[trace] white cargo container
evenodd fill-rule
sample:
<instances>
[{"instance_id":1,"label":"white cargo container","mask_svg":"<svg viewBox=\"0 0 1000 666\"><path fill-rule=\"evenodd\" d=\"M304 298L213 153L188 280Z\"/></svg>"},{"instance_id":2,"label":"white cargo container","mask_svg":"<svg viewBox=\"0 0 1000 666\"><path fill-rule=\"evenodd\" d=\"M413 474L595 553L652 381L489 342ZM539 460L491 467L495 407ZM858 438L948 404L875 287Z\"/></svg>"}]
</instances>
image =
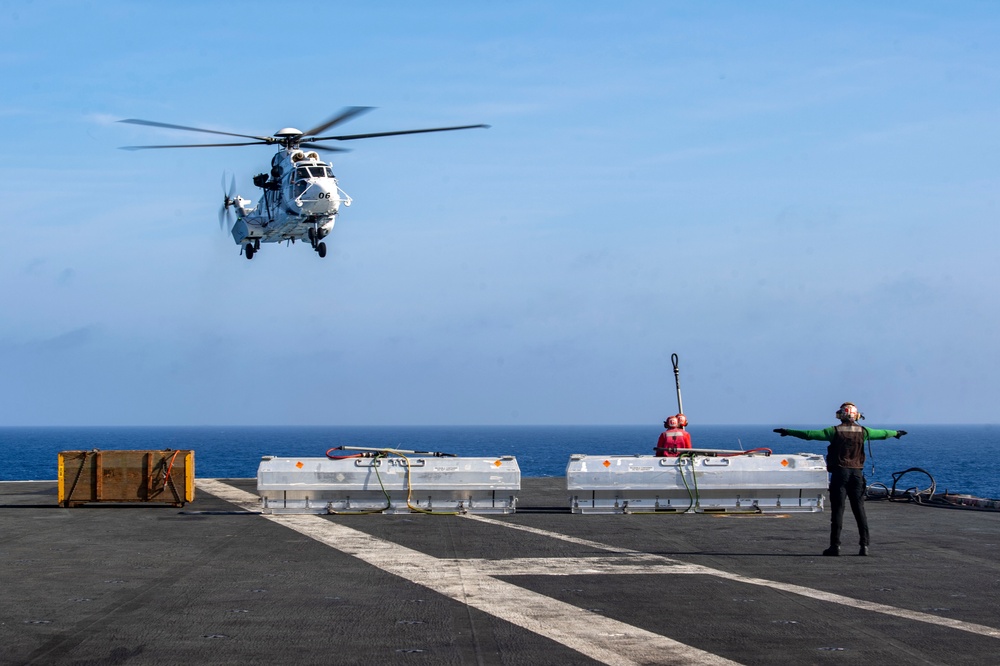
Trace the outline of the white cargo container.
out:
<instances>
[{"instance_id":1,"label":"white cargo container","mask_svg":"<svg viewBox=\"0 0 1000 666\"><path fill-rule=\"evenodd\" d=\"M668 513L795 512L817 512L823 510L824 493L829 485L824 459L821 455L804 453L779 455L760 452L721 451L692 449L673 457L658 457L647 455L572 455L567 466L566 477L572 513L635 513L658 512Z\"/></svg>"},{"instance_id":2,"label":"white cargo container","mask_svg":"<svg viewBox=\"0 0 1000 666\"><path fill-rule=\"evenodd\" d=\"M257 487L265 513L406 513L410 512L507 514L516 511L517 494L520 489L520 470L514 456L486 457L437 457L429 455L384 455L335 459L263 456L258 469Z\"/></svg>"}]
</instances>

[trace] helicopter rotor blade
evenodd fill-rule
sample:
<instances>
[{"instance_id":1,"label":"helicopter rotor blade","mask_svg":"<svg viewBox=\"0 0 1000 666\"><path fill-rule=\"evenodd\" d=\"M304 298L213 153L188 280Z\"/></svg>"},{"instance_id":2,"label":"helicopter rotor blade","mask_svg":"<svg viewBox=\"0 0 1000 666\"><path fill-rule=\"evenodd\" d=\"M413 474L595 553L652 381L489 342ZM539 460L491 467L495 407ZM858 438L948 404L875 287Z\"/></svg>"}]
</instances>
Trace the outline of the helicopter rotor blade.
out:
<instances>
[{"instance_id":1,"label":"helicopter rotor blade","mask_svg":"<svg viewBox=\"0 0 1000 666\"><path fill-rule=\"evenodd\" d=\"M300 147L322 151L333 152L351 152L351 150L334 146L329 146L308 142L299 144Z\"/></svg>"},{"instance_id":2,"label":"helicopter rotor blade","mask_svg":"<svg viewBox=\"0 0 1000 666\"><path fill-rule=\"evenodd\" d=\"M381 137L414 134L460 130L479 128L489 128L491 125L483 124L436 128L396 131L337 136L319 137L309 137L310 142L332 140L346 141L350 140Z\"/></svg>"},{"instance_id":3,"label":"helicopter rotor blade","mask_svg":"<svg viewBox=\"0 0 1000 666\"><path fill-rule=\"evenodd\" d=\"M238 137L255 139L269 143L273 143L273 138L227 132L166 123L137 119L125 119L117 122L148 126L182 130Z\"/></svg>"},{"instance_id":4,"label":"helicopter rotor blade","mask_svg":"<svg viewBox=\"0 0 1000 666\"><path fill-rule=\"evenodd\" d=\"M346 107L337 114L323 123L307 131L303 132L303 136L311 136L323 132L332 127L352 119L360 115L368 112L374 109L374 107L352 106L354 107Z\"/></svg>"},{"instance_id":5,"label":"helicopter rotor blade","mask_svg":"<svg viewBox=\"0 0 1000 666\"><path fill-rule=\"evenodd\" d=\"M150 149L180 148L196 148L219 147L244 146L253 145L268 145L268 142L262 141L255 141L253 142L231 143L207 144L181 144L159 145L121 146L119 149L131 151Z\"/></svg>"}]
</instances>

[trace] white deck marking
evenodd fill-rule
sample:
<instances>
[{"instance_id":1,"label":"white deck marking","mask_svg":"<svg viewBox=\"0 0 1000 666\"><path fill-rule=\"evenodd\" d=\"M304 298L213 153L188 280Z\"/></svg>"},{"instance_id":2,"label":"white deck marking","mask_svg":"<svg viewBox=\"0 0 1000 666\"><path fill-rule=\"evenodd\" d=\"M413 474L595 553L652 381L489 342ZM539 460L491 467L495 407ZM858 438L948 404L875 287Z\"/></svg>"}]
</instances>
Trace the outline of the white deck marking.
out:
<instances>
[{"instance_id":1,"label":"white deck marking","mask_svg":"<svg viewBox=\"0 0 1000 666\"><path fill-rule=\"evenodd\" d=\"M695 565L664 563L661 558L653 559L647 556L640 557L595 557L517 558L501 560L472 558L459 561L484 574L494 576L540 575L559 576L588 575L651 574L702 574L701 566Z\"/></svg>"},{"instance_id":2,"label":"white deck marking","mask_svg":"<svg viewBox=\"0 0 1000 666\"><path fill-rule=\"evenodd\" d=\"M493 519L467 514L465 518L502 526L569 542L574 544L624 555L643 556L646 562L657 562L662 568L657 573L696 573L753 585L761 586L831 603L950 628L992 638L1000 638L1000 629L992 627L895 607L880 603L867 601L797 585L737 574L699 565L690 565L662 556L607 545L602 543ZM629 573L623 569L614 573Z\"/></svg>"},{"instance_id":3,"label":"white deck marking","mask_svg":"<svg viewBox=\"0 0 1000 666\"><path fill-rule=\"evenodd\" d=\"M534 575L644 575L689 574L703 575L764 587L843 606L926 623L993 638L1000 638L1000 629L853 598L798 585L747 576L581 538L471 514L465 518L564 541L618 557L524 558L504 560L435 558L327 520L319 516L295 514L262 515L361 560L553 640L607 664L667 663L664 658L692 664L731 664L736 663L636 627L591 613L582 623L579 608L495 579L499 576ZM259 510L259 497L213 479L197 479L198 488L250 510Z\"/></svg>"},{"instance_id":4,"label":"white deck marking","mask_svg":"<svg viewBox=\"0 0 1000 666\"><path fill-rule=\"evenodd\" d=\"M266 518L384 570L566 646L602 663L622 666L648 664L732 665L737 663L646 630L606 617L499 580L479 570L480 566L491 567L505 563L489 560L439 559L347 527L317 515L287 514L261 514ZM257 496L213 479L197 479L197 488L249 510L258 510L260 504ZM621 559L635 564L652 562L649 555L640 553L637 559L630 554ZM560 559L553 559L542 569L550 567ZM643 573L649 573L647 564L642 564Z\"/></svg>"}]
</instances>

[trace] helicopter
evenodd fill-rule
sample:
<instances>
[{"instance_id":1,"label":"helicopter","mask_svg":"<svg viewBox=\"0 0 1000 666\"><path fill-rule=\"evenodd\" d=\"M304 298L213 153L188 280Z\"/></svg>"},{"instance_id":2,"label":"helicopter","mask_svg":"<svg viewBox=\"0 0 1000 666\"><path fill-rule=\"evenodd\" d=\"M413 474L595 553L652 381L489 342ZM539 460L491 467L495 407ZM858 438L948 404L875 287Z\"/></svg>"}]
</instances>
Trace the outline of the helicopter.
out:
<instances>
[{"instance_id":1,"label":"helicopter","mask_svg":"<svg viewBox=\"0 0 1000 666\"><path fill-rule=\"evenodd\" d=\"M331 232L341 206L350 206L353 200L340 187L331 163L322 161L318 151L343 152L347 149L320 143L330 141L346 141L379 137L484 128L490 125L480 124L346 135L319 136L326 131L373 109L369 107L354 106L345 108L324 122L305 131L290 127L283 128L270 136L241 134L139 119L125 119L117 122L250 139L244 142L126 146L120 148L128 151L175 148L205 148L262 145L276 145L281 149L272 157L270 171L253 176L253 184L263 191L257 204L236 194L235 175L227 189L225 173L222 180L224 198L219 213L220 227L225 230L227 221L231 223L230 232L248 261L259 251L262 243L280 242L293 243L297 240L307 240L321 258L327 255L325 239Z\"/></svg>"}]
</instances>

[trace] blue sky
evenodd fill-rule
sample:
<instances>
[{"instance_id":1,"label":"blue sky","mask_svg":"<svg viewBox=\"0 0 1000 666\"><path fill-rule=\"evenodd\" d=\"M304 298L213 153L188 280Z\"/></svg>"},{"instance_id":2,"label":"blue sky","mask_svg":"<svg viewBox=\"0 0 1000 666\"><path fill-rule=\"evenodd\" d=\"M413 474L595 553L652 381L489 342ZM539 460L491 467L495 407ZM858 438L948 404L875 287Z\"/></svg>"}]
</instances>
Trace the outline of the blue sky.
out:
<instances>
[{"instance_id":1,"label":"blue sky","mask_svg":"<svg viewBox=\"0 0 1000 666\"><path fill-rule=\"evenodd\" d=\"M657 424L676 408L670 353L680 354L685 409L693 423L829 423L842 400L857 401L873 425L998 421L998 217L1000 213L1000 7L993 3L537 3L319 3L291 8L264 2L84 3L0 3L0 119L4 124L0 266L0 425L149 424ZM477 123L492 129L358 141L332 162L354 204L340 215L323 261L305 246L269 246L249 263L216 224L223 170L236 173L239 194L256 199L250 178L269 164L268 147L124 152L121 145L201 141L199 135L115 123L133 117L256 135L315 125L349 104L379 107L342 128L353 133Z\"/></svg>"}]
</instances>

